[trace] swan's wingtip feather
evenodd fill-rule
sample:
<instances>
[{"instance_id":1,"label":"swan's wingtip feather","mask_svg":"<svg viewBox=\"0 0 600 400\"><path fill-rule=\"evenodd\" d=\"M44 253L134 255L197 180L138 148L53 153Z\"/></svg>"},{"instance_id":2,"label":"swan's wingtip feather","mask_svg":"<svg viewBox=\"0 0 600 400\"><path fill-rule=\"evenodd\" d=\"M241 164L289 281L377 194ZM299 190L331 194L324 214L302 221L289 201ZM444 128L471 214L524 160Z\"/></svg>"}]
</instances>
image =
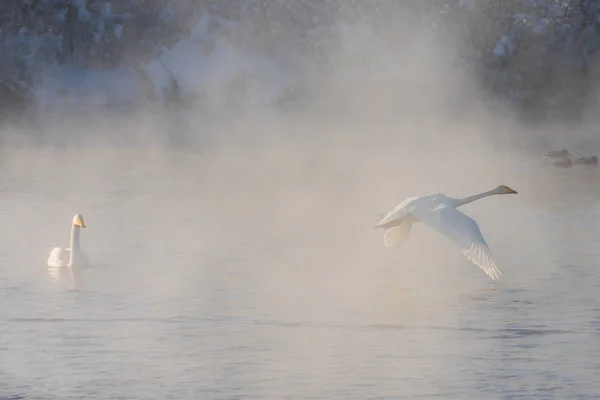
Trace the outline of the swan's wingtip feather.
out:
<instances>
[{"instance_id":1,"label":"swan's wingtip feather","mask_svg":"<svg viewBox=\"0 0 600 400\"><path fill-rule=\"evenodd\" d=\"M463 254L472 262L477 266L493 280L499 280L502 274L501 270L496 266L494 261L491 256L489 250L481 249L476 246L471 247L463 250Z\"/></svg>"}]
</instances>

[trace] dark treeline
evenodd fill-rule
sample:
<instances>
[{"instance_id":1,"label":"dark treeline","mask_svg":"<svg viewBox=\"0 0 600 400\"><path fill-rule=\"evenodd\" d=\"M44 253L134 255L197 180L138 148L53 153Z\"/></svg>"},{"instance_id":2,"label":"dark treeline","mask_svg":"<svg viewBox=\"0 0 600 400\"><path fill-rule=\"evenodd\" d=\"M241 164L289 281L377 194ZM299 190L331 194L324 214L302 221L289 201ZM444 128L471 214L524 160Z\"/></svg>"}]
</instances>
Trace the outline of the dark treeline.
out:
<instances>
[{"instance_id":1,"label":"dark treeline","mask_svg":"<svg viewBox=\"0 0 600 400\"><path fill-rule=\"evenodd\" d=\"M433 0L425 1L401 0L238 0L3 0L0 4L0 40L3 50L0 55L0 105L3 109L29 105L31 88L36 85L36 76L48 65L68 64L91 69L106 69L126 65L139 69L160 50L186 37L203 15L212 14L226 20L239 22L243 33L230 37L240 46L302 64L326 65L336 38L335 27L342 21L349 23L361 22L369 25L376 34L391 43L402 39L408 15L414 26L438 32L455 50L458 64L470 70L490 96L510 103L522 110L535 114L573 117L595 102L598 61L599 22L600 0Z\"/></svg>"}]
</instances>

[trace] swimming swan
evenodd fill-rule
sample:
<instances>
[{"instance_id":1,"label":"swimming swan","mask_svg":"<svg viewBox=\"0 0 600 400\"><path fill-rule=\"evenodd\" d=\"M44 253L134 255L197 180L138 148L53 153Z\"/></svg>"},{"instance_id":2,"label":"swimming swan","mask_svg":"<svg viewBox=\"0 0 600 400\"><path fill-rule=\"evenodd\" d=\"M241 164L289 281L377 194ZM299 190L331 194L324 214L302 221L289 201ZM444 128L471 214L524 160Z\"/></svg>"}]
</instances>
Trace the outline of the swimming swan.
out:
<instances>
[{"instance_id":1,"label":"swimming swan","mask_svg":"<svg viewBox=\"0 0 600 400\"><path fill-rule=\"evenodd\" d=\"M73 217L70 238L70 248L64 249L56 247L51 250L47 263L48 267L58 267L69 266L67 267L77 266L82 263L84 256L80 247L80 228L85 228L85 226L82 214L77 214Z\"/></svg>"},{"instance_id":2,"label":"swimming swan","mask_svg":"<svg viewBox=\"0 0 600 400\"><path fill-rule=\"evenodd\" d=\"M484 239L476 221L459 211L458 207L488 196L500 194L517 194L517 192L507 186L501 185L494 189L462 199L450 198L440 193L435 193L406 199L382 217L374 228L385 228L384 243L388 248L399 244L407 240L414 222L423 222L446 236L458 245L466 257L480 268L493 279L499 279L501 273L493 261L490 249Z\"/></svg>"}]
</instances>

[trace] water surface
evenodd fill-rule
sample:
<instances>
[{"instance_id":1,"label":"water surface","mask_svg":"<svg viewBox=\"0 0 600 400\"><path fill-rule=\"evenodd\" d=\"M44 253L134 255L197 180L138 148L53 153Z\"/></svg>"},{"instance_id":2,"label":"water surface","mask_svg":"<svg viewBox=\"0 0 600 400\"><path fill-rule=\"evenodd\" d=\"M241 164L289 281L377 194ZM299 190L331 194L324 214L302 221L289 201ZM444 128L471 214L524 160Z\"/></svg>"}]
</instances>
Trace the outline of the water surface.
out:
<instances>
[{"instance_id":1,"label":"water surface","mask_svg":"<svg viewBox=\"0 0 600 400\"><path fill-rule=\"evenodd\" d=\"M459 184L445 193L458 195L507 183L522 193L517 197L488 199L463 210L478 220L504 274L501 282L493 282L462 256L452 243L425 227L416 226L406 247L390 251L383 248L381 232L373 230L374 216L410 190L380 190L394 179L383 159L391 159L381 147L368 162L357 163L353 152L338 153L334 163L316 150L311 155L230 149L210 155L152 150L81 149L77 152L20 148L4 155L0 178L0 218L3 223L0 242L0 396L33 399L579 399L600 398L600 246L599 181L596 171L551 171L539 165L508 168L475 185ZM49 269L44 265L51 247L68 245L69 221L77 211L85 216L87 227L82 233L82 245L94 265L83 269Z\"/></svg>"}]
</instances>

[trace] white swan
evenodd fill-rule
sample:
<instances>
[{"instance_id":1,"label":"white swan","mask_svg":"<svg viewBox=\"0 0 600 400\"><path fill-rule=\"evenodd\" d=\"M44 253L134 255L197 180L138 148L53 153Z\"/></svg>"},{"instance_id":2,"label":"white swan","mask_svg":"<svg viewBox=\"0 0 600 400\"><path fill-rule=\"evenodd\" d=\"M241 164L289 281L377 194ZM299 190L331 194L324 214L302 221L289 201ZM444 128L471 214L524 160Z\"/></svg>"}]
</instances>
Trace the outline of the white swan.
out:
<instances>
[{"instance_id":1,"label":"white swan","mask_svg":"<svg viewBox=\"0 0 600 400\"><path fill-rule=\"evenodd\" d=\"M375 228L385 228L384 243L386 247L391 247L406 241L414 222L422 222L437 230L459 245L465 256L480 268L493 279L498 279L501 273L494 263L490 250L484 239L476 221L461 212L456 208L485 197L498 194L517 194L517 192L507 186L502 185L492 190L462 199L450 198L440 193L429 194L417 197L407 198L381 218Z\"/></svg>"},{"instance_id":2,"label":"white swan","mask_svg":"<svg viewBox=\"0 0 600 400\"><path fill-rule=\"evenodd\" d=\"M66 266L70 267L80 265L85 258L80 246L80 228L85 228L83 217L81 214L77 214L73 217L70 238L70 248L66 249L63 249L59 247L53 248L50 253L47 263L48 267L61 267Z\"/></svg>"}]
</instances>

